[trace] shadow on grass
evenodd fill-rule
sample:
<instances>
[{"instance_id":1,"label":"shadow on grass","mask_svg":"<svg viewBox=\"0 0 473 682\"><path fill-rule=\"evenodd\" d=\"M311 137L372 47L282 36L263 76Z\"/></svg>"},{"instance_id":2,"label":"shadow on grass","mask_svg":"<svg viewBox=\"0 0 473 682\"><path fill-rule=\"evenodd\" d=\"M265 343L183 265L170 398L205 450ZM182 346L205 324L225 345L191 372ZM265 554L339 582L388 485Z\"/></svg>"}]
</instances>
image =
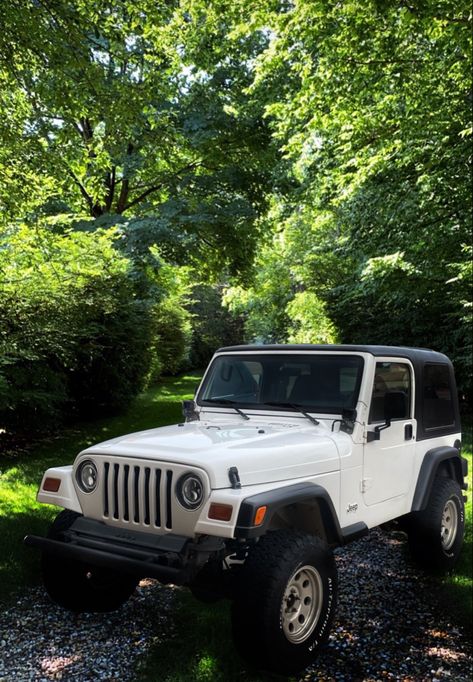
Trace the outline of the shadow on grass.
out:
<instances>
[{"instance_id":1,"label":"shadow on grass","mask_svg":"<svg viewBox=\"0 0 473 682\"><path fill-rule=\"evenodd\" d=\"M153 648L144 665L137 673L136 680L142 682L203 682L208 680L214 682L264 682L289 680L285 677L261 673L249 669L236 653L233 646L230 621L230 604L226 601L208 605L200 603L186 590L181 590L178 595L172 618L174 623L174 636Z\"/></svg>"},{"instance_id":2,"label":"shadow on grass","mask_svg":"<svg viewBox=\"0 0 473 682\"><path fill-rule=\"evenodd\" d=\"M462 626L469 634L473 633L472 612L472 598L471 577L465 576L463 577L455 576L455 579L451 581L447 584L443 584L438 596L438 606L445 612L452 614L451 618L457 624Z\"/></svg>"},{"instance_id":3,"label":"shadow on grass","mask_svg":"<svg viewBox=\"0 0 473 682\"><path fill-rule=\"evenodd\" d=\"M2 552L0 560L0 600L6 605L12 602L19 588L24 585L34 585L40 583L40 565L39 552L23 545L23 537L28 534L45 535L49 524L57 511L50 507L41 512L27 513L20 513L6 517L0 517L0 535L2 547Z\"/></svg>"},{"instance_id":4,"label":"shadow on grass","mask_svg":"<svg viewBox=\"0 0 473 682\"><path fill-rule=\"evenodd\" d=\"M0 457L0 471L7 469L14 463L22 468L26 476L30 474L37 475L45 463L55 465L70 464L80 450L101 441L137 431L149 429L176 423L182 420L181 400L192 397L195 388L200 379L199 373L187 376L165 378L157 385L149 389L135 400L133 404L125 413L112 417L105 417L94 420L78 422L56 435L34 443L26 450L22 450L19 456L14 452Z\"/></svg>"}]
</instances>

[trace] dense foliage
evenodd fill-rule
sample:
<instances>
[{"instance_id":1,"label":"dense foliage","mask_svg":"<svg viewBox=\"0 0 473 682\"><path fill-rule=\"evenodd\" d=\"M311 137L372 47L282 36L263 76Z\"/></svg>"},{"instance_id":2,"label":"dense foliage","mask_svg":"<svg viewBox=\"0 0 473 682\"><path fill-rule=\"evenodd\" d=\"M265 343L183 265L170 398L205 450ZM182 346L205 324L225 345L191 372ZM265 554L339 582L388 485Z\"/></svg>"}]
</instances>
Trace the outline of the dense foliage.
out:
<instances>
[{"instance_id":1,"label":"dense foliage","mask_svg":"<svg viewBox=\"0 0 473 682\"><path fill-rule=\"evenodd\" d=\"M417 3L373 0L293 0L157 0L73 0L13 0L3 5L0 20L0 429L42 425L93 409L114 410L127 403L146 383L187 365L204 365L216 346L243 341L362 342L423 345L446 351L455 361L463 392L469 391L471 373L471 9L465 0L423 0Z\"/></svg>"},{"instance_id":2,"label":"dense foliage","mask_svg":"<svg viewBox=\"0 0 473 682\"><path fill-rule=\"evenodd\" d=\"M283 5L268 4L263 16L253 14L253 20L271 27L273 39L259 59L252 91L264 100L273 133L290 164L291 192L275 196L274 236L258 259L257 285L238 295L238 290L230 292L231 305L248 309L248 331L255 337L307 340L334 338L333 324L341 341L423 345L445 351L454 359L465 393L471 386L471 97L471 5L464 0L414 3L354 0L345 3L300 1ZM270 334L266 329L268 318L273 321Z\"/></svg>"},{"instance_id":3,"label":"dense foliage","mask_svg":"<svg viewBox=\"0 0 473 682\"><path fill-rule=\"evenodd\" d=\"M193 332L189 360L190 366L194 368L202 368L206 367L216 349L221 346L227 346L244 341L243 320L237 315L231 315L227 307L222 306L222 287L201 284L193 288L191 298L188 305L188 311L191 316Z\"/></svg>"},{"instance_id":4,"label":"dense foliage","mask_svg":"<svg viewBox=\"0 0 473 682\"><path fill-rule=\"evenodd\" d=\"M0 248L0 268L3 278L0 300L2 315L0 319L0 424L4 427L20 430L49 427L62 419L64 413L77 414L125 406L141 387L149 361L149 346L152 330L150 315L152 301L138 298L130 274L130 263L113 248L113 234L97 231L93 236L70 231L58 235L38 224L34 229L24 226L3 236Z\"/></svg>"}]
</instances>

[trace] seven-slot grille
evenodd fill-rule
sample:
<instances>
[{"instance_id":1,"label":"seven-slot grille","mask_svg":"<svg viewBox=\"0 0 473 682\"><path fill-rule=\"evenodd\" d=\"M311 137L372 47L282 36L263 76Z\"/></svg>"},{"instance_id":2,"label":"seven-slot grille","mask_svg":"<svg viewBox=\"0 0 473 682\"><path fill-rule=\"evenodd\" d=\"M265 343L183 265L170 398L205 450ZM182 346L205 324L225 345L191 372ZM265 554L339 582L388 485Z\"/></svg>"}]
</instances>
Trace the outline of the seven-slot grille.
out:
<instances>
[{"instance_id":1,"label":"seven-slot grille","mask_svg":"<svg viewBox=\"0 0 473 682\"><path fill-rule=\"evenodd\" d=\"M171 507L173 474L172 470L134 464L128 464L104 462L103 491L103 515L107 518L127 522L133 522L151 527L172 529L172 511Z\"/></svg>"}]
</instances>

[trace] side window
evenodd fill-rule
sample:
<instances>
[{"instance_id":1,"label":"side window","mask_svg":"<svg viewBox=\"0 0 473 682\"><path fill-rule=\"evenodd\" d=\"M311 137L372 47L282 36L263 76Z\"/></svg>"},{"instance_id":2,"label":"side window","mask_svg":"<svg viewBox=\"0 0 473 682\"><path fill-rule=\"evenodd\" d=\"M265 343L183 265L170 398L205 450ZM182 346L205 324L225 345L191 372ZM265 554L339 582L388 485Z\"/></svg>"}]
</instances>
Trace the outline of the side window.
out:
<instances>
[{"instance_id":1,"label":"side window","mask_svg":"<svg viewBox=\"0 0 473 682\"><path fill-rule=\"evenodd\" d=\"M390 362L377 362L376 366L369 420L370 423L376 422L385 421L385 395L390 392L400 392L404 393L406 397L404 418L410 418L412 385L410 367L406 363Z\"/></svg>"},{"instance_id":2,"label":"side window","mask_svg":"<svg viewBox=\"0 0 473 682\"><path fill-rule=\"evenodd\" d=\"M450 374L448 365L434 364L426 364L424 368L423 416L424 418L424 428L429 429L452 425L454 422L454 414L450 378Z\"/></svg>"}]
</instances>

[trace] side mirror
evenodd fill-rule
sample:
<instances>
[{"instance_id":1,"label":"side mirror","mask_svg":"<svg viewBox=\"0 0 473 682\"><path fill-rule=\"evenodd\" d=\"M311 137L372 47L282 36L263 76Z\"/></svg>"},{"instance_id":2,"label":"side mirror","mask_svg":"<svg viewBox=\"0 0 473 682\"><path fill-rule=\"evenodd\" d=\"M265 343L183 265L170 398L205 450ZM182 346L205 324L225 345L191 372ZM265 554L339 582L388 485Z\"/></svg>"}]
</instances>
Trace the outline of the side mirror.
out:
<instances>
[{"instance_id":1,"label":"side mirror","mask_svg":"<svg viewBox=\"0 0 473 682\"><path fill-rule=\"evenodd\" d=\"M186 422L194 421L199 420L199 416L196 410L196 405L194 400L187 400L182 400L182 413L184 417Z\"/></svg>"},{"instance_id":2,"label":"side mirror","mask_svg":"<svg viewBox=\"0 0 473 682\"><path fill-rule=\"evenodd\" d=\"M367 442L371 442L375 440L380 440L380 432L391 426L391 421L394 419L401 419L406 417L408 409L407 395L401 391L390 391L385 394L384 399L384 405L385 423L375 427L374 432L367 432Z\"/></svg>"}]
</instances>

